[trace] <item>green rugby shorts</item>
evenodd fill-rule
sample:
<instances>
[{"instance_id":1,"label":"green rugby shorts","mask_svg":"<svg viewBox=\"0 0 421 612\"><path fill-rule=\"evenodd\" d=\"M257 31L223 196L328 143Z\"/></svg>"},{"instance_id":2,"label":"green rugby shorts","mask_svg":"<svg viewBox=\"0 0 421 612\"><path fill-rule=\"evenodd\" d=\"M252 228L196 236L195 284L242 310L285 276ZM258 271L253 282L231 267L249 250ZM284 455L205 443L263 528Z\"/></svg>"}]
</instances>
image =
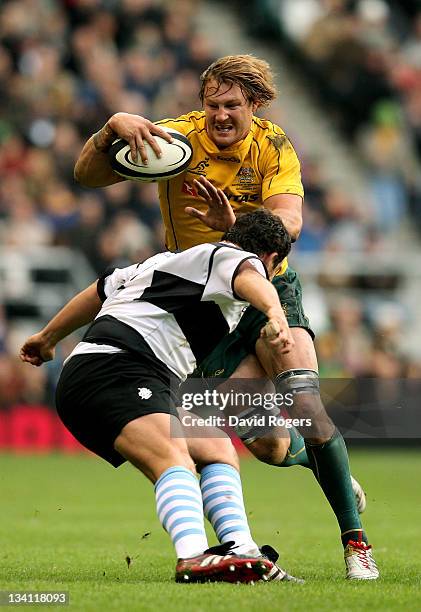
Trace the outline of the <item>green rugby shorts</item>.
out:
<instances>
[{"instance_id":1,"label":"green rugby shorts","mask_svg":"<svg viewBox=\"0 0 421 612\"><path fill-rule=\"evenodd\" d=\"M222 340L218 345L195 370L191 377L218 378L229 378L247 355L255 353L255 344L260 335L260 331L267 319L263 313L250 306L246 311L236 329ZM309 325L309 321L304 312L302 302L302 289L297 273L289 266L284 274L275 277L272 282L277 290L285 314L290 327L301 327L307 330L314 340L314 334Z\"/></svg>"}]
</instances>

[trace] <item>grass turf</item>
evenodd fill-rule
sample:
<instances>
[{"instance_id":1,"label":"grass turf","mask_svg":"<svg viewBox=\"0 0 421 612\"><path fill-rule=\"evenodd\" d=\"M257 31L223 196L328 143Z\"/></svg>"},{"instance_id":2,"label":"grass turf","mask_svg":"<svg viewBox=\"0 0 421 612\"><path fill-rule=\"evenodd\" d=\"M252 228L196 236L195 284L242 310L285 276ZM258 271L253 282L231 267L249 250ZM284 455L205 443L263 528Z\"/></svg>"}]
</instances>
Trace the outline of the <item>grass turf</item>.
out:
<instances>
[{"instance_id":1,"label":"grass turf","mask_svg":"<svg viewBox=\"0 0 421 612\"><path fill-rule=\"evenodd\" d=\"M155 517L152 486L129 465L115 470L100 460L89 456L0 456L0 590L69 591L71 611L155 611L170 606L171 612L241 610L265 612L273 609L293 611L309 607L320 610L412 610L421 608L421 565L419 509L421 505L419 481L421 457L418 451L355 451L351 453L352 471L363 483L368 495L368 509L364 517L364 525L374 546L375 556L381 571L381 580L371 583L349 583L344 580L344 562L336 522L310 471L302 468L276 469L249 459L243 461L242 468L246 503L255 539L260 543L270 543L281 552L282 564L295 574L306 578L306 584L260 583L254 586L221 584L177 585L173 581L175 559L170 541ZM210 533L210 545L216 540ZM48 606L52 610L64 607Z\"/></svg>"}]
</instances>

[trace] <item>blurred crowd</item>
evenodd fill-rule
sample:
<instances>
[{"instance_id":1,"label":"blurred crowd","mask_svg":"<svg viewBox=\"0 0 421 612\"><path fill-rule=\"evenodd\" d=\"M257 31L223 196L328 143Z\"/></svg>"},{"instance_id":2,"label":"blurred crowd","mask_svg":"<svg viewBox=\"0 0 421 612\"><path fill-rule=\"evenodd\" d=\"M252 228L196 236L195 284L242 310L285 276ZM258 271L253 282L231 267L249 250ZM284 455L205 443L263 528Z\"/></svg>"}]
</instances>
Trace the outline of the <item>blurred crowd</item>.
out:
<instances>
[{"instance_id":1,"label":"blurred crowd","mask_svg":"<svg viewBox=\"0 0 421 612\"><path fill-rule=\"evenodd\" d=\"M66 246L82 251L91 265L93 278L110 265L124 265L141 260L163 249L163 230L155 185L126 182L101 190L86 190L77 185L73 178L74 163L88 137L102 126L113 113L120 111L142 114L152 119L175 116L198 107L198 76L213 58L209 42L194 29L194 17L198 4L195 0L66 0L54 2L47 0L7 0L0 5L0 101L2 109L0 121L0 248L16 248L30 256L35 246ZM57 372L57 365L37 369L19 364L15 354L24 333L18 333L24 322L8 317L8 308L0 306L0 406L20 401L40 401L51 397ZM59 347L59 359L71 350L72 344L71 340ZM8 295L0 295L6 304Z\"/></svg>"},{"instance_id":2,"label":"blurred crowd","mask_svg":"<svg viewBox=\"0 0 421 612\"><path fill-rule=\"evenodd\" d=\"M357 145L367 168L367 178L371 186L376 226L382 231L395 230L409 214L421 235L421 180L420 176L421 156L421 4L415 0L287 0L277 3L265 0L261 3L254 1L255 10L262 13L262 5L266 6L266 20L278 23L277 36L283 39L312 89L346 137ZM262 22L259 26L264 29L270 24Z\"/></svg>"},{"instance_id":3,"label":"blurred crowd","mask_svg":"<svg viewBox=\"0 0 421 612\"><path fill-rule=\"evenodd\" d=\"M369 261L393 254L399 257L402 251L420 253L421 225L421 3L417 0L271 0L252 0L248 5L247 29L288 56L293 73L300 75L319 106L329 114L329 119L342 133L363 163L370 199L362 207L341 185L333 184L323 176L319 162L305 154L305 135L292 134L299 142L305 192L304 227L294 251L300 253L322 253L332 258L348 253L364 254ZM383 275L379 265L379 275L349 274L341 278L319 278L319 283L307 289L309 312L317 333L317 344L322 374L338 376L417 377L420 373L420 351L408 350L408 336L419 333L419 326L404 300L403 276ZM244 3L237 1L238 12L244 15Z\"/></svg>"},{"instance_id":4,"label":"blurred crowd","mask_svg":"<svg viewBox=\"0 0 421 612\"><path fill-rule=\"evenodd\" d=\"M155 120L200 108L198 94L198 75L219 53L213 42L196 29L195 17L200 0L3 0L0 9L0 247L30 253L34 246L66 246L82 251L96 275L110 265L128 265L163 249L163 231L155 185L125 182L100 190L83 190L73 179L73 165L86 139L117 111L141 114ZM346 0L283 0L281 17L290 34L314 62L323 68L341 105L349 104L354 121L348 130L359 139L368 163L379 207L365 213L340 186L327 184L315 159L307 158L304 141L301 153L306 194L305 227L297 247L298 252L381 251L387 233L398 227L418 192L415 170L421 150L421 15L413 19L409 37L392 28L386 3L376 0L356 3L366 10L350 9ZM326 301L327 312L319 329L318 347L324 375L393 377L416 374L418 365L401 354L400 338L405 315L398 308L371 318L359 300L347 297L332 306ZM16 332L22 322L9 319L0 287L0 407L14 403L51 401L60 361L71 350L73 339L61 343L58 361L37 369L19 363L16 354L22 335ZM369 99L372 84L382 94Z\"/></svg>"},{"instance_id":5,"label":"blurred crowd","mask_svg":"<svg viewBox=\"0 0 421 612\"><path fill-rule=\"evenodd\" d=\"M341 244L371 256L392 249L391 242L399 245L401 241L393 237L406 222L421 239L421 5L417 0L283 0L276 7L281 33L295 49L294 57L305 69L306 76L331 116L363 160L372 196L370 213L364 220L356 211L352 216L352 204L348 195L337 190L324 190L317 164L304 165L304 181L306 192L307 223L300 241L303 248L327 248L336 251ZM379 287L376 301L346 296L331 308L330 321L319 336L318 351L322 368L328 373L350 371L355 375L389 377L420 376L419 353L415 358L404 350L409 330L415 322L400 301L399 289L393 300ZM416 238L413 244L405 244L407 251L421 252ZM359 285L360 292L369 289L367 278Z\"/></svg>"},{"instance_id":6,"label":"blurred crowd","mask_svg":"<svg viewBox=\"0 0 421 612\"><path fill-rule=\"evenodd\" d=\"M86 139L104 124L113 113L121 111L143 114L152 118L175 116L188 109L197 107L197 77L211 59L207 42L193 30L193 18L196 4L191 0L160 2L153 0L124 0L116 2L101 0L71 0L60 2L45 0L10 0L2 3L0 14L0 94L3 113L0 122L0 243L24 249L31 245L70 245L83 251L96 272L118 259L134 261L146 257L162 247L162 229L154 186L125 183L99 191L83 191L73 180L74 163Z\"/></svg>"}]
</instances>

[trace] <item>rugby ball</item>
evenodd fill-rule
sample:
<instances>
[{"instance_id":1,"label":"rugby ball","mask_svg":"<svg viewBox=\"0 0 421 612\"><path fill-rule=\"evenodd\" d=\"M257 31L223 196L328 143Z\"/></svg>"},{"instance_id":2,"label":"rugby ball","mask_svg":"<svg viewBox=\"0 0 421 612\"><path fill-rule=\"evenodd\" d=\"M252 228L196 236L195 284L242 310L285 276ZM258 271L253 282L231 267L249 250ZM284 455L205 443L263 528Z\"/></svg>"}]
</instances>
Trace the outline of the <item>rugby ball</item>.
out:
<instances>
[{"instance_id":1,"label":"rugby ball","mask_svg":"<svg viewBox=\"0 0 421 612\"><path fill-rule=\"evenodd\" d=\"M172 144L158 136L154 136L158 143L162 152L161 158L157 158L151 146L146 142L144 143L147 152L148 164L145 165L139 155L137 162L133 162L129 144L124 139L118 139L114 141L109 150L110 162L114 171L124 178L136 181L151 182L166 180L178 175L184 171L188 166L192 157L192 147L188 139L181 133L171 128L161 127L171 135L173 139Z\"/></svg>"}]
</instances>

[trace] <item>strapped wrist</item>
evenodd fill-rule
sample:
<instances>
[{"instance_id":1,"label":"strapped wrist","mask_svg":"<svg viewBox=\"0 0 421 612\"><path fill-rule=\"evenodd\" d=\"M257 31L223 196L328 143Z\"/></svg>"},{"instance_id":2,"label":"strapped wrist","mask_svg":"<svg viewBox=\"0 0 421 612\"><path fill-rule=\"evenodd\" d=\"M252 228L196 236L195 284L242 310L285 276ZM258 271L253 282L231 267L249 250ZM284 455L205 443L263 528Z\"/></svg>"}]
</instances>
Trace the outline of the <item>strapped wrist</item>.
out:
<instances>
[{"instance_id":1,"label":"strapped wrist","mask_svg":"<svg viewBox=\"0 0 421 612\"><path fill-rule=\"evenodd\" d=\"M98 132L94 133L92 137L94 145L96 150L100 152L107 153L112 143L116 139L117 135L107 122Z\"/></svg>"}]
</instances>

